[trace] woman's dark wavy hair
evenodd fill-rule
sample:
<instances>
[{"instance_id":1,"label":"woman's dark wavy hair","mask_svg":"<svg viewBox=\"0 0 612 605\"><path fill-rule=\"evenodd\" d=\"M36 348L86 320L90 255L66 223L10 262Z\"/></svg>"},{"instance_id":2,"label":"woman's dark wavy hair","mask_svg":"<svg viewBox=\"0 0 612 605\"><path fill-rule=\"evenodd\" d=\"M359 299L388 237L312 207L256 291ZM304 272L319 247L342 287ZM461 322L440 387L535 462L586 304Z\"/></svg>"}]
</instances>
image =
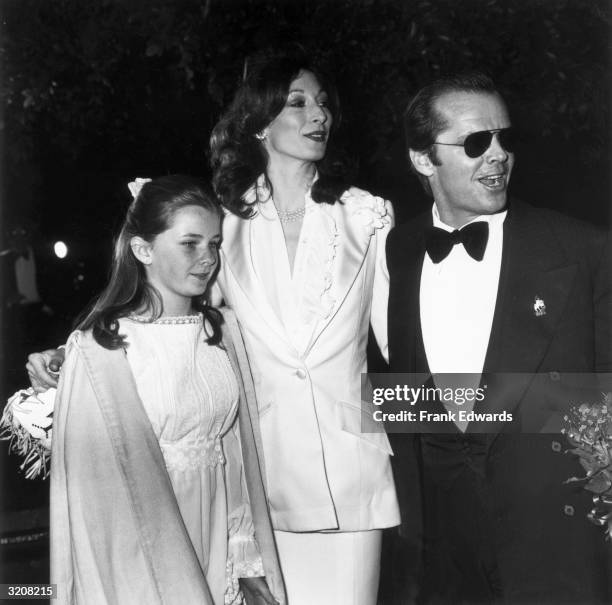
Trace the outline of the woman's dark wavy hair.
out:
<instances>
[{"instance_id":1,"label":"woman's dark wavy hair","mask_svg":"<svg viewBox=\"0 0 612 605\"><path fill-rule=\"evenodd\" d=\"M334 130L340 123L340 106L335 86L327 74L304 53L297 51L283 54L261 56L248 62L248 71L229 108L222 116L214 128L210 139L214 189L225 208L243 218L249 218L253 213L252 206L244 201L243 196L261 174L266 174L268 156L262 144L255 136L270 124L282 110L286 102L291 82L297 78L302 71L310 71L317 79L329 98L329 107L334 119ZM326 157L317 164L319 177L313 186L311 194L314 202L334 204L349 186L345 162L337 157L332 146L328 145ZM272 190L269 180L266 185Z\"/></svg>"},{"instance_id":2,"label":"woman's dark wavy hair","mask_svg":"<svg viewBox=\"0 0 612 605\"><path fill-rule=\"evenodd\" d=\"M120 335L118 319L125 317L132 313L146 313L153 321L161 316L163 309L161 295L147 280L144 265L135 258L130 245L131 237L138 236L150 242L158 235L170 228L172 220L177 211L188 206L198 206L222 217L222 211L219 203L206 185L198 179L181 175L168 175L146 183L130 206L115 244L110 278L107 286L77 321L76 327L81 330L91 329L95 340L106 349L115 349L125 346L124 337ZM206 295L193 298L193 308L201 313L213 332L206 341L214 346L221 341L222 314L207 302Z\"/></svg>"}]
</instances>

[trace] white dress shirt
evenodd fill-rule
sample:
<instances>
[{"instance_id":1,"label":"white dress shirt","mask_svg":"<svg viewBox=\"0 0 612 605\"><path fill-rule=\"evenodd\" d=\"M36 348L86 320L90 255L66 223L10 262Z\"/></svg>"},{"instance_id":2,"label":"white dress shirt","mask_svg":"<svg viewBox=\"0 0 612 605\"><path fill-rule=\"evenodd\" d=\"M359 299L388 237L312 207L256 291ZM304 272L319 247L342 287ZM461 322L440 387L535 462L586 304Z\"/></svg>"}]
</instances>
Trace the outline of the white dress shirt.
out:
<instances>
[{"instance_id":1,"label":"white dress shirt","mask_svg":"<svg viewBox=\"0 0 612 605\"><path fill-rule=\"evenodd\" d=\"M425 253L420 284L420 317L425 351L430 371L434 374L443 373L481 374L488 346L498 290L503 240L503 224L507 211L497 214L480 216L469 222L484 221L489 222L489 237L483 260L477 261L469 255L462 244L454 245L447 257L437 264ZM441 221L435 203L432 210L434 226L450 232L455 230Z\"/></svg>"}]
</instances>

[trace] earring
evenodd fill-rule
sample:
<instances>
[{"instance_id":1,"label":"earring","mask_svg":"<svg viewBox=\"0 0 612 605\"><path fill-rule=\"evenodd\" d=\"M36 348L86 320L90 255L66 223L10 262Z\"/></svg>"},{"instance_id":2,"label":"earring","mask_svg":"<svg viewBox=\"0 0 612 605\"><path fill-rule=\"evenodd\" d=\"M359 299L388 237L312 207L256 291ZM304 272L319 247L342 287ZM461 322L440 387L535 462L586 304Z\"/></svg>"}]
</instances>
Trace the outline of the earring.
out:
<instances>
[{"instance_id":1,"label":"earring","mask_svg":"<svg viewBox=\"0 0 612 605\"><path fill-rule=\"evenodd\" d=\"M260 141L264 141L262 140L266 139L267 135L264 130L263 132L257 133L255 134L255 138L256 138Z\"/></svg>"}]
</instances>

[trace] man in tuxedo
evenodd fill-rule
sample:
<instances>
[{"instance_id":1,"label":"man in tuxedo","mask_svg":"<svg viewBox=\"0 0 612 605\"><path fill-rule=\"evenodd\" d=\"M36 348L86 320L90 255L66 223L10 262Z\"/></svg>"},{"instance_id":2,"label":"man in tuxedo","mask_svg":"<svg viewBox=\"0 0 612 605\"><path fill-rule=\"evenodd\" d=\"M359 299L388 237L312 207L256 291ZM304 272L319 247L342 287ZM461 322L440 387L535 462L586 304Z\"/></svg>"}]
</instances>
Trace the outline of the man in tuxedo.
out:
<instances>
[{"instance_id":1,"label":"man in tuxedo","mask_svg":"<svg viewBox=\"0 0 612 605\"><path fill-rule=\"evenodd\" d=\"M554 416L558 420L568 410L543 403L549 393L563 393L567 373L612 372L611 329L612 296L609 234L582 222L508 198L508 187L515 160L510 117L505 103L490 78L475 74L440 79L416 93L405 112L405 131L412 168L434 201L432 211L392 230L386 243L390 281L389 314L390 371L405 373L464 373L482 381L491 373L504 373L509 398L492 389L476 409L511 412L513 423L483 426L452 421L435 433L392 435L406 544L420 543L422 560L419 603L581 603L606 603L612 600L610 550L601 529L585 519L593 503L581 484L564 484L568 477L584 474L575 457L564 453L569 446L563 435L544 428Z\"/></svg>"}]
</instances>

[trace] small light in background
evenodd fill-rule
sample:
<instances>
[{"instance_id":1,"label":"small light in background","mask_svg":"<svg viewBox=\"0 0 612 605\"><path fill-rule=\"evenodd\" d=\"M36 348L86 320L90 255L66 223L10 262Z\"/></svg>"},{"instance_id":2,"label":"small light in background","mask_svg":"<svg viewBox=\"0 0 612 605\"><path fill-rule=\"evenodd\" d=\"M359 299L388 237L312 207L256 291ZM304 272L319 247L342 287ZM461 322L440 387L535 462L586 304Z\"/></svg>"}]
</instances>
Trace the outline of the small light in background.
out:
<instances>
[{"instance_id":1,"label":"small light in background","mask_svg":"<svg viewBox=\"0 0 612 605\"><path fill-rule=\"evenodd\" d=\"M54 245L54 251L57 257L61 259L65 258L66 257L68 253L68 249L65 243L61 241L57 241Z\"/></svg>"}]
</instances>

